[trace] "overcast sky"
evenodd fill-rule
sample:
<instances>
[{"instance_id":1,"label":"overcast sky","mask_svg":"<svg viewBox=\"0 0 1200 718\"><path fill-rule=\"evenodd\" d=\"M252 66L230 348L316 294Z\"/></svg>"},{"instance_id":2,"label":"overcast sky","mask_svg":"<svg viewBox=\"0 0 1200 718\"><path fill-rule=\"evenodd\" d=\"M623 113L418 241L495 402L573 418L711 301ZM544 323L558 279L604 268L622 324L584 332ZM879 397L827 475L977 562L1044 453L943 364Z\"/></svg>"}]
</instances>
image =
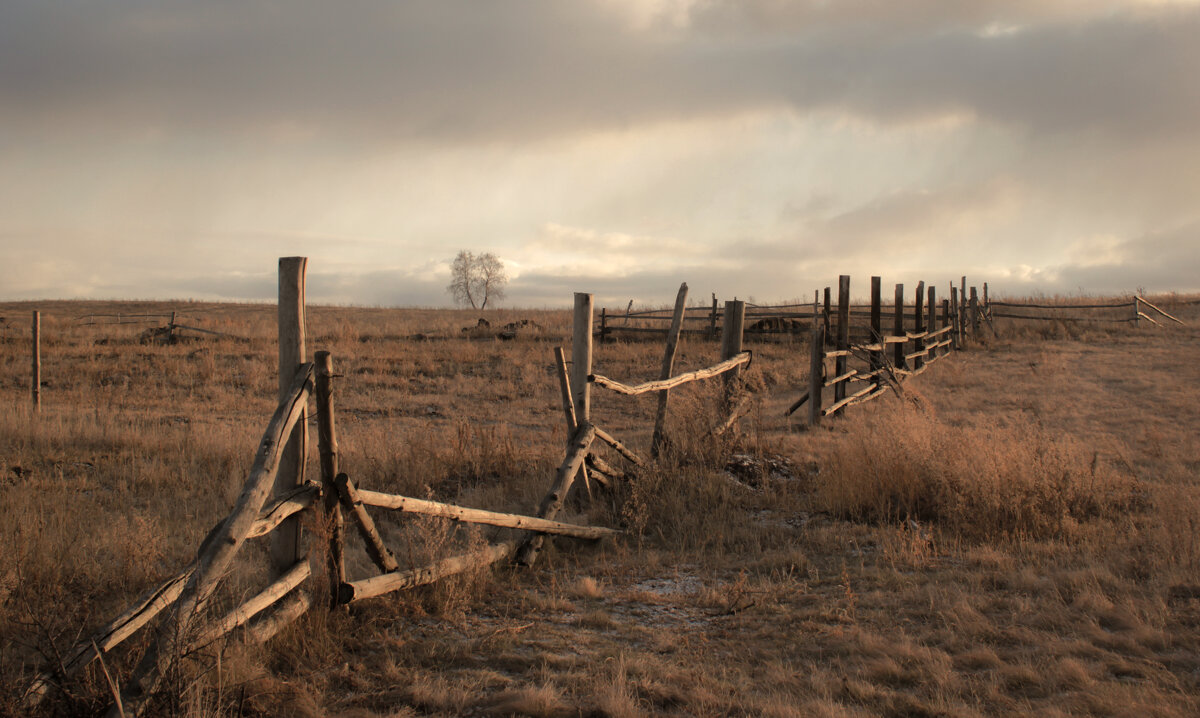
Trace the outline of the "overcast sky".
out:
<instances>
[{"instance_id":1,"label":"overcast sky","mask_svg":"<svg viewBox=\"0 0 1200 718\"><path fill-rule=\"evenodd\" d=\"M427 1L5 0L0 18L0 298L272 298L278 256L309 256L309 301L385 305L447 305L450 260L459 248L496 253L511 277L507 306L569 305L573 291L593 291L599 304L669 303L684 280L696 301L737 297L761 301L802 298L850 273L861 296L872 273L886 282L946 282L963 274L1007 294L1200 290L1200 3L1136 0L617 0Z\"/></svg>"}]
</instances>

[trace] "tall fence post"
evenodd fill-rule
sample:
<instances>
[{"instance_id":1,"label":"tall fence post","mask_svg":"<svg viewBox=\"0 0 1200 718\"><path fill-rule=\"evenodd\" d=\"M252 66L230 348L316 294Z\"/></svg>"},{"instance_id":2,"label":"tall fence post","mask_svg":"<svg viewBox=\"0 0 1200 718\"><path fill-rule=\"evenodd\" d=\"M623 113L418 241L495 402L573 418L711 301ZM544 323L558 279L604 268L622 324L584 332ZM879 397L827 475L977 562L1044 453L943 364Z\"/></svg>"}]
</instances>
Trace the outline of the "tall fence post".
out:
<instances>
[{"instance_id":1,"label":"tall fence post","mask_svg":"<svg viewBox=\"0 0 1200 718\"><path fill-rule=\"evenodd\" d=\"M980 318L977 288L973 285L970 289L970 317L972 333L972 339L977 341L979 339L980 327Z\"/></svg>"},{"instance_id":2,"label":"tall fence post","mask_svg":"<svg viewBox=\"0 0 1200 718\"><path fill-rule=\"evenodd\" d=\"M960 343L960 347L965 347L967 335L967 321L968 317L967 313L968 299L968 295L966 285L966 276L961 276L959 295L960 299L959 306L959 322L960 330L962 334Z\"/></svg>"},{"instance_id":3,"label":"tall fence post","mask_svg":"<svg viewBox=\"0 0 1200 718\"><path fill-rule=\"evenodd\" d=\"M602 307L601 311L600 320L599 339L602 343L606 341L608 333L607 322L607 315L606 308Z\"/></svg>"},{"instance_id":4,"label":"tall fence post","mask_svg":"<svg viewBox=\"0 0 1200 718\"><path fill-rule=\"evenodd\" d=\"M305 359L305 278L307 257L284 257L279 260L278 279L279 401L286 400L298 369ZM273 490L274 495L279 495L304 482L305 457L307 452L307 410L303 408L281 455ZM303 554L300 542L300 525L298 516L288 517L270 536L270 549L271 562L275 577L280 576L298 562Z\"/></svg>"},{"instance_id":5,"label":"tall fence post","mask_svg":"<svg viewBox=\"0 0 1200 718\"><path fill-rule=\"evenodd\" d=\"M809 405L808 426L813 427L819 423L822 416L822 399L824 380L824 326L821 319L816 291L814 295L810 353L809 382Z\"/></svg>"},{"instance_id":6,"label":"tall fence post","mask_svg":"<svg viewBox=\"0 0 1200 718\"><path fill-rule=\"evenodd\" d=\"M951 323L953 327L951 331L952 345L952 349L956 351L962 348L962 330L960 318L960 299L958 287L951 281L951 296L950 300L951 316Z\"/></svg>"},{"instance_id":7,"label":"tall fence post","mask_svg":"<svg viewBox=\"0 0 1200 718\"><path fill-rule=\"evenodd\" d=\"M914 315L914 333L919 334L925 330L924 302L925 298L925 284L923 280L918 282L915 292ZM919 337L914 340L914 352L920 352L924 349L925 343L924 339ZM918 370L922 368L924 364L924 359L920 356L915 356L912 364L913 370Z\"/></svg>"},{"instance_id":8,"label":"tall fence post","mask_svg":"<svg viewBox=\"0 0 1200 718\"><path fill-rule=\"evenodd\" d=\"M318 428L318 442L323 498L323 519L328 531L328 551L327 564L331 608L338 604L339 586L344 583L346 578L344 562L344 522L335 480L339 472L339 455L334 408L332 380L335 376L331 356L328 351L317 351L314 356L315 372L315 393Z\"/></svg>"},{"instance_id":9,"label":"tall fence post","mask_svg":"<svg viewBox=\"0 0 1200 718\"><path fill-rule=\"evenodd\" d=\"M40 388L41 384L40 332L40 311L32 310L31 335L31 394L32 404L35 410L40 412L41 404Z\"/></svg>"},{"instance_id":10,"label":"tall fence post","mask_svg":"<svg viewBox=\"0 0 1200 718\"><path fill-rule=\"evenodd\" d=\"M904 284L895 284L894 311L894 323L893 332L894 336L901 337L905 337L904 320ZM901 341L894 345L893 365L897 369L905 368L906 364L905 359L905 342Z\"/></svg>"},{"instance_id":11,"label":"tall fence post","mask_svg":"<svg viewBox=\"0 0 1200 718\"><path fill-rule=\"evenodd\" d=\"M724 305L721 345L721 360L730 359L742 352L744 324L745 302L740 300L727 300ZM724 377L726 413L733 411L733 391L741 371L741 367L737 367L725 373Z\"/></svg>"},{"instance_id":12,"label":"tall fence post","mask_svg":"<svg viewBox=\"0 0 1200 718\"><path fill-rule=\"evenodd\" d=\"M824 287L824 338L827 343L832 340L831 325L831 287Z\"/></svg>"},{"instance_id":13,"label":"tall fence post","mask_svg":"<svg viewBox=\"0 0 1200 718\"><path fill-rule=\"evenodd\" d=\"M575 408L577 421L580 426L590 423L590 385L588 378L591 373L593 348L592 333L593 299L592 294L576 292L574 296L574 307L572 349L571 388L572 398Z\"/></svg>"},{"instance_id":14,"label":"tall fence post","mask_svg":"<svg viewBox=\"0 0 1200 718\"><path fill-rule=\"evenodd\" d=\"M681 284L678 292L671 324L668 332L664 358L659 378L664 380L671 378L672 371L685 311L688 292L687 282ZM669 388L658 392L657 409L651 445L651 456L657 458L665 438L665 422L669 396Z\"/></svg>"},{"instance_id":15,"label":"tall fence post","mask_svg":"<svg viewBox=\"0 0 1200 718\"><path fill-rule=\"evenodd\" d=\"M871 333L870 342L879 344L879 350L871 350L869 354L869 361L870 371L875 374L871 383L878 388L881 382L877 372L882 367L882 351L884 347L882 343L881 318L881 277L871 276L871 293L870 324Z\"/></svg>"},{"instance_id":16,"label":"tall fence post","mask_svg":"<svg viewBox=\"0 0 1200 718\"><path fill-rule=\"evenodd\" d=\"M849 314L850 292L850 275L839 275L838 307L838 322L836 348L839 352L847 350L849 346ZM835 377L839 377L846 373L847 359L846 355L839 355L836 359L836 366ZM846 381L839 381L834 388L834 395L835 401L840 401L846 397Z\"/></svg>"},{"instance_id":17,"label":"tall fence post","mask_svg":"<svg viewBox=\"0 0 1200 718\"><path fill-rule=\"evenodd\" d=\"M718 301L715 292L712 295L712 305L709 320L709 336L714 339L717 337Z\"/></svg>"},{"instance_id":18,"label":"tall fence post","mask_svg":"<svg viewBox=\"0 0 1200 718\"><path fill-rule=\"evenodd\" d=\"M942 299L941 302L942 311L941 316L941 326L942 328L950 326L950 300L946 299ZM950 349L952 350L954 346L954 339L953 328L949 333ZM948 349L942 353L948 353Z\"/></svg>"},{"instance_id":19,"label":"tall fence post","mask_svg":"<svg viewBox=\"0 0 1200 718\"><path fill-rule=\"evenodd\" d=\"M936 319L936 311L937 307L935 286L931 283L927 290L927 321L926 323L928 331L932 332L938 329ZM931 360L935 358L937 353L933 346L941 341L942 336L940 335L927 343L931 346L927 359Z\"/></svg>"}]
</instances>

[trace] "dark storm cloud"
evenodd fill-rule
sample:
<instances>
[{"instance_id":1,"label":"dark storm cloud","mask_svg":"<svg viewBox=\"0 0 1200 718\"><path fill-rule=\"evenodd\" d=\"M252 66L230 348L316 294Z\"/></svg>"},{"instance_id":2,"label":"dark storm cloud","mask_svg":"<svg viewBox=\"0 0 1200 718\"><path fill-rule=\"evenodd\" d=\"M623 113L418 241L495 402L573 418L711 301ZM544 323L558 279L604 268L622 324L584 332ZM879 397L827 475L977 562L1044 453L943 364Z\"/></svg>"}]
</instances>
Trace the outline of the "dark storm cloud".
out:
<instances>
[{"instance_id":1,"label":"dark storm cloud","mask_svg":"<svg viewBox=\"0 0 1200 718\"><path fill-rule=\"evenodd\" d=\"M1033 131L1099 130L1129 136L1195 131L1200 117L1200 84L1193 79L1200 60L1200 11L1189 9L1113 13L1099 18L1073 19L1072 5L973 3L700 3L690 25L635 27L623 15L593 4L535 0L502 3L420 2L160 2L54 3L27 0L6 3L0 14L0 118L9 130L71 127L105 134L170 128L174 132L300 133L342 138L347 141L431 137L449 140L509 140L780 107L843 110L886 123L961 111Z\"/></svg>"}]
</instances>

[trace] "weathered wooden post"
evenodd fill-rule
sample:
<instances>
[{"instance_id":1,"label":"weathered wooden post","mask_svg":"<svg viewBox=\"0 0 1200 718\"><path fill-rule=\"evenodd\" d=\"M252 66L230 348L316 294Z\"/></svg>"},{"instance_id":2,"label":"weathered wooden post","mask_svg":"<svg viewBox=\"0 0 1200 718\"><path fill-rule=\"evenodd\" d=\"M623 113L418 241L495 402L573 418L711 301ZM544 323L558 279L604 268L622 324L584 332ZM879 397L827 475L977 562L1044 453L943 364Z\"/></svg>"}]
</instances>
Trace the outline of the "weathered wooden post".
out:
<instances>
[{"instance_id":1,"label":"weathered wooden post","mask_svg":"<svg viewBox=\"0 0 1200 718\"><path fill-rule=\"evenodd\" d=\"M592 332L593 298L591 294L576 292L574 296L574 309L572 347L571 392L579 427L590 423L590 385L588 378L591 373L593 349Z\"/></svg>"},{"instance_id":2,"label":"weathered wooden post","mask_svg":"<svg viewBox=\"0 0 1200 718\"><path fill-rule=\"evenodd\" d=\"M671 378L675 356L684 316L688 291L686 282L681 284L678 292L671 324L668 332L664 358L660 374L660 379L667 379ZM651 450L652 457L658 457L665 438L665 420L669 396L669 388L658 392L658 403L652 439Z\"/></svg>"},{"instance_id":3,"label":"weathered wooden post","mask_svg":"<svg viewBox=\"0 0 1200 718\"><path fill-rule=\"evenodd\" d=\"M608 329L607 328L607 321L606 308L602 307L601 312L599 336L599 340L603 343L607 340Z\"/></svg>"},{"instance_id":4,"label":"weathered wooden post","mask_svg":"<svg viewBox=\"0 0 1200 718\"><path fill-rule=\"evenodd\" d=\"M978 340L980 331L980 319L978 298L976 286L970 287L970 311L972 335L972 340Z\"/></svg>"},{"instance_id":5,"label":"weathered wooden post","mask_svg":"<svg viewBox=\"0 0 1200 718\"><path fill-rule=\"evenodd\" d=\"M881 326L881 277L873 276L871 280L871 307L870 311L871 343L878 344L879 349L870 351L869 358L870 372L875 373L882 367L882 352L883 348ZM880 377L876 373L872 380L872 384L877 387L881 384Z\"/></svg>"},{"instance_id":6,"label":"weathered wooden post","mask_svg":"<svg viewBox=\"0 0 1200 718\"><path fill-rule=\"evenodd\" d=\"M171 311L168 327L167 342L169 344L173 343L176 326L176 311Z\"/></svg>"},{"instance_id":7,"label":"weathered wooden post","mask_svg":"<svg viewBox=\"0 0 1200 718\"><path fill-rule=\"evenodd\" d=\"M33 309L31 328L31 397L33 406L36 411L40 412L41 404L40 394L41 378L40 337L40 311Z\"/></svg>"},{"instance_id":8,"label":"weathered wooden post","mask_svg":"<svg viewBox=\"0 0 1200 718\"><path fill-rule=\"evenodd\" d=\"M838 322L836 348L840 353L849 349L849 314L850 292L850 275L839 275L838 311ZM846 373L847 363L847 357L843 354L839 354L836 359L835 379ZM834 387L834 402L840 401L846 397L846 381L839 381Z\"/></svg>"},{"instance_id":9,"label":"weathered wooden post","mask_svg":"<svg viewBox=\"0 0 1200 718\"><path fill-rule=\"evenodd\" d=\"M712 294L712 306L709 321L709 337L715 339L717 336L718 301L714 291Z\"/></svg>"},{"instance_id":10,"label":"weathered wooden post","mask_svg":"<svg viewBox=\"0 0 1200 718\"><path fill-rule=\"evenodd\" d=\"M924 322L925 318L924 313L925 285L923 280L918 282L915 293L914 314L914 333L919 334L925 331ZM924 349L925 343L923 338L917 337L914 341L914 352L919 353ZM912 365L914 371L921 369L924 364L924 360L922 356L915 356Z\"/></svg>"},{"instance_id":11,"label":"weathered wooden post","mask_svg":"<svg viewBox=\"0 0 1200 718\"><path fill-rule=\"evenodd\" d=\"M331 608L338 604L339 587L346 579L344 560L344 524L336 481L339 471L339 455L334 408L332 379L336 376L329 351L316 351L314 357L316 406L318 426L318 442L323 500L324 522L329 531L327 565Z\"/></svg>"},{"instance_id":12,"label":"weathered wooden post","mask_svg":"<svg viewBox=\"0 0 1200 718\"><path fill-rule=\"evenodd\" d=\"M960 347L965 347L967 335L967 305L968 295L966 285L965 276L961 276L959 295L960 299L959 306L959 324L962 334Z\"/></svg>"},{"instance_id":13,"label":"weathered wooden post","mask_svg":"<svg viewBox=\"0 0 1200 718\"><path fill-rule=\"evenodd\" d=\"M894 320L893 335L899 337L905 337L904 322L904 284L895 284L894 311ZM906 366L905 355L905 342L901 341L894 344L893 366L897 369L901 369Z\"/></svg>"},{"instance_id":14,"label":"weathered wooden post","mask_svg":"<svg viewBox=\"0 0 1200 718\"><path fill-rule=\"evenodd\" d=\"M931 332L935 331L938 327L936 325L936 309L937 309L935 288L933 284L928 287L927 308L927 330ZM935 359L937 349L931 348L927 360ZM926 343L931 346L940 342L942 337L940 335L929 342Z\"/></svg>"},{"instance_id":15,"label":"weathered wooden post","mask_svg":"<svg viewBox=\"0 0 1200 718\"><path fill-rule=\"evenodd\" d=\"M809 404L808 425L813 428L819 423L822 416L822 397L825 378L824 373L824 331L820 313L817 292L814 292L813 317L811 336L809 378Z\"/></svg>"},{"instance_id":16,"label":"weathered wooden post","mask_svg":"<svg viewBox=\"0 0 1200 718\"><path fill-rule=\"evenodd\" d=\"M944 298L942 301L941 327L946 327L950 325L950 300ZM951 350L953 347L953 329L950 330L948 339L951 343ZM943 351L943 354L948 353L948 351Z\"/></svg>"},{"instance_id":17,"label":"weathered wooden post","mask_svg":"<svg viewBox=\"0 0 1200 718\"><path fill-rule=\"evenodd\" d=\"M961 322L960 321L960 299L958 287L951 283L950 303L951 307L951 320L953 327L951 331L952 345L952 350L958 350L962 348L963 343Z\"/></svg>"},{"instance_id":18,"label":"weathered wooden post","mask_svg":"<svg viewBox=\"0 0 1200 718\"><path fill-rule=\"evenodd\" d=\"M831 287L824 287L824 337L826 342L832 341L833 335L831 331Z\"/></svg>"},{"instance_id":19,"label":"weathered wooden post","mask_svg":"<svg viewBox=\"0 0 1200 718\"><path fill-rule=\"evenodd\" d=\"M305 359L305 279L307 257L284 257L279 260L278 277L279 401L286 400L297 371ZM273 494L279 495L304 482L304 469L307 450L307 409L302 407L300 417L286 442L274 483ZM303 555L300 539L299 516L293 516L284 521L270 536L270 556L275 577L280 576L294 565Z\"/></svg>"},{"instance_id":20,"label":"weathered wooden post","mask_svg":"<svg viewBox=\"0 0 1200 718\"><path fill-rule=\"evenodd\" d=\"M742 352L744 324L745 302L737 299L726 301L724 305L721 345L721 360L730 359ZM734 411L733 398L734 390L741 371L740 366L729 371L724 374L725 398L725 414Z\"/></svg>"}]
</instances>

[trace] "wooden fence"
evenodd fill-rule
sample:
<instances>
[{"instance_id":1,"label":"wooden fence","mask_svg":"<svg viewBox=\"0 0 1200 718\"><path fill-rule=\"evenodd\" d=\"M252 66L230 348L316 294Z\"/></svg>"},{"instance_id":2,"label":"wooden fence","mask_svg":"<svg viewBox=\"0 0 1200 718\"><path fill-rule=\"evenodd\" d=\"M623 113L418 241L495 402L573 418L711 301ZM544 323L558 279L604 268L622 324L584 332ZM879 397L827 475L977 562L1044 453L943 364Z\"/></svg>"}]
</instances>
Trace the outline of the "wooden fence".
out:
<instances>
[{"instance_id":1,"label":"wooden fence","mask_svg":"<svg viewBox=\"0 0 1200 718\"><path fill-rule=\"evenodd\" d=\"M564 458L535 515L510 514L361 489L339 465L334 362L329 352L319 351L306 363L304 283L306 258L281 258L279 266L279 325L280 367L279 402L261 438L249 476L232 511L209 530L190 565L140 596L128 609L65 653L57 669L39 674L24 694L23 709L34 710L56 685L61 685L158 619L149 646L115 697L110 717L140 715L174 663L238 630L250 642L263 642L320 602L312 592L313 561L322 556L330 593L323 602L331 608L420 585L511 558L519 565L532 565L547 534L592 541L622 533L614 528L576 525L555 520L578 475L587 483L589 473L608 484L646 465L646 461L590 420L590 389L593 384L628 395L658 392L660 402L655 436L660 435L668 390L683 384L724 374L728 379L750 360L749 352L741 352L741 335L730 322L722 346L722 361L710 367L670 376L687 285L682 286L661 380L631 386L592 373L592 296L576 293L570 372L561 346L555 350L569 439ZM404 512L525 531L525 538L495 543L422 566L403 569L382 538L368 509ZM220 616L211 616L210 602L247 540L269 536L272 573L261 591ZM348 514L377 573L362 577L347 577L344 516ZM307 480L302 469L309 445L305 419L311 398L316 407L319 480ZM328 540L317 546L299 530L300 513L314 511L321 525L328 527ZM627 471L615 467L592 450L597 439L612 447L632 468ZM725 311L734 317L742 310L737 302L729 302Z\"/></svg>"}]
</instances>

